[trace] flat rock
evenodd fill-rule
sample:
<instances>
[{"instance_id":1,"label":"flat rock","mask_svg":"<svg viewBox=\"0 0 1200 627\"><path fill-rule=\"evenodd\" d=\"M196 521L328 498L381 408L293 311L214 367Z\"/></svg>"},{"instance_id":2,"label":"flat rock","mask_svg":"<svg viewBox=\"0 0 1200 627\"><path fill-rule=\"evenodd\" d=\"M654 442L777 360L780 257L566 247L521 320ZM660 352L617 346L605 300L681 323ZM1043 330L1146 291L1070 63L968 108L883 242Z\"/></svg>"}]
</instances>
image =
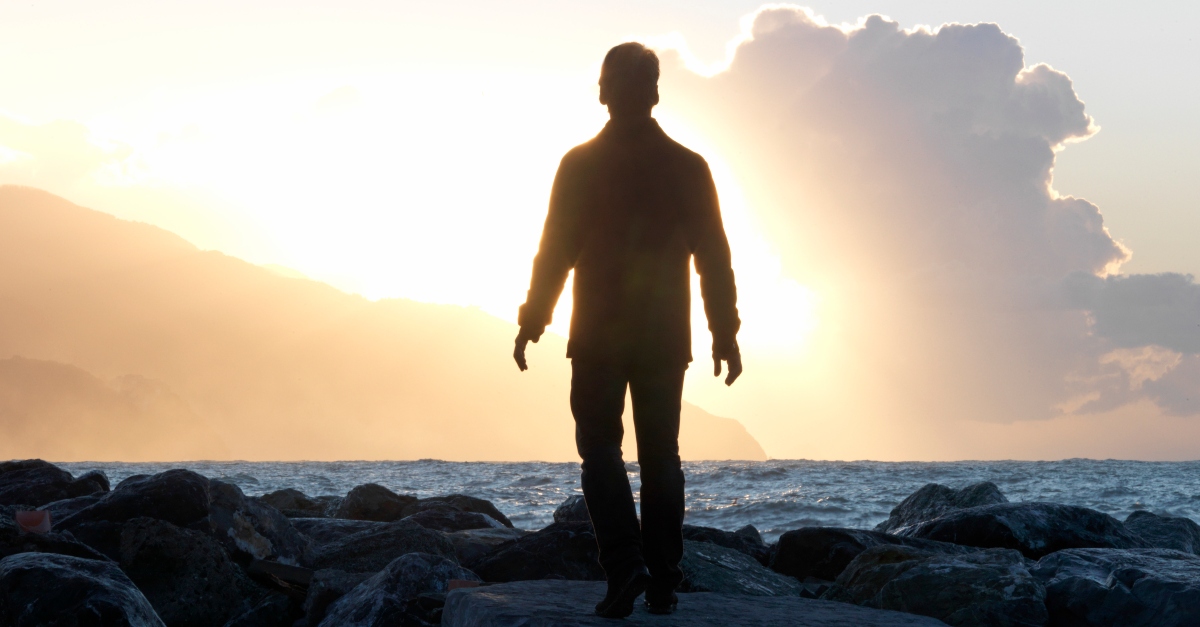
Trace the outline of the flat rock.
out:
<instances>
[{"instance_id":1,"label":"flat rock","mask_svg":"<svg viewBox=\"0 0 1200 627\"><path fill-rule=\"evenodd\" d=\"M683 557L680 566L685 578L678 589L682 592L715 592L759 596L801 596L801 584L793 578L779 574L763 566L754 558L739 551L707 542L695 542L685 540Z\"/></svg>"},{"instance_id":2,"label":"flat rock","mask_svg":"<svg viewBox=\"0 0 1200 627\"><path fill-rule=\"evenodd\" d=\"M752 526L748 525L737 531L731 532L709 527L689 525L684 524L683 529L683 536L685 540L709 543L735 550L750 556L764 566L770 565L771 549L763 541L757 530Z\"/></svg>"},{"instance_id":3,"label":"flat rock","mask_svg":"<svg viewBox=\"0 0 1200 627\"><path fill-rule=\"evenodd\" d=\"M442 627L596 627L618 625L665 627L882 627L933 627L946 625L938 620L922 616L867 608L849 604L795 597L746 596L717 593L699 593L681 594L677 612L666 616L650 615L637 603L633 614L620 623L594 616L594 606L605 594L604 582L545 580L517 582L451 591L447 596L442 618Z\"/></svg>"},{"instance_id":4,"label":"flat rock","mask_svg":"<svg viewBox=\"0 0 1200 627\"><path fill-rule=\"evenodd\" d=\"M1040 502L1027 502L990 505L951 511L938 518L897 530L898 536L934 540L982 548L1008 548L1018 550L1027 557L1035 560L1059 550L1074 548L1145 548L1145 542L1112 516L1087 508Z\"/></svg>"},{"instance_id":5,"label":"flat rock","mask_svg":"<svg viewBox=\"0 0 1200 627\"><path fill-rule=\"evenodd\" d=\"M1124 522L1125 527L1144 541L1149 548L1157 548L1172 549L1194 554L1200 554L1200 525L1189 518L1162 516L1146 511L1135 511L1128 516Z\"/></svg>"},{"instance_id":6,"label":"flat rock","mask_svg":"<svg viewBox=\"0 0 1200 627\"><path fill-rule=\"evenodd\" d=\"M338 505L333 517L354 520L367 520L381 522L390 522L402 518L404 509L417 501L416 497L398 494L378 484L371 483L355 486Z\"/></svg>"},{"instance_id":7,"label":"flat rock","mask_svg":"<svg viewBox=\"0 0 1200 627\"><path fill-rule=\"evenodd\" d=\"M974 549L943 542L901 537L877 531L831 527L804 527L783 533L770 557L770 569L803 581L813 579L828 581L835 580L853 559L871 546L902 545L929 551L954 554L968 552Z\"/></svg>"},{"instance_id":8,"label":"flat rock","mask_svg":"<svg viewBox=\"0 0 1200 627\"><path fill-rule=\"evenodd\" d=\"M1070 549L1051 554L1041 559L1031 572L1045 582L1047 607L1053 624L1086 627L1116 626L1129 627L1179 627L1200 625L1200 556L1170 549Z\"/></svg>"},{"instance_id":9,"label":"flat rock","mask_svg":"<svg viewBox=\"0 0 1200 627\"><path fill-rule=\"evenodd\" d=\"M396 625L431 627L442 624L439 603L430 604L420 597L424 595L447 593L450 580L480 581L474 573L443 557L422 553L410 553L396 559L380 572L367 579L329 606L326 616L319 625L326 627L390 627Z\"/></svg>"},{"instance_id":10,"label":"flat rock","mask_svg":"<svg viewBox=\"0 0 1200 627\"><path fill-rule=\"evenodd\" d=\"M0 505L21 504L36 507L52 502L90 494L107 492L109 488L107 477L102 473L93 471L76 478L70 473L52 464L39 459L0 461Z\"/></svg>"},{"instance_id":11,"label":"flat rock","mask_svg":"<svg viewBox=\"0 0 1200 627\"><path fill-rule=\"evenodd\" d=\"M0 625L16 627L37 627L51 625L58 627L165 627L145 597L115 563L47 553L23 553L0 559Z\"/></svg>"},{"instance_id":12,"label":"flat rock","mask_svg":"<svg viewBox=\"0 0 1200 627\"><path fill-rule=\"evenodd\" d=\"M896 545L871 547L856 557L822 598L934 617L955 626L1041 627L1047 624L1044 585L1027 570L1030 563L1019 552L1009 549L987 549L964 554L949 555Z\"/></svg>"},{"instance_id":13,"label":"flat rock","mask_svg":"<svg viewBox=\"0 0 1200 627\"><path fill-rule=\"evenodd\" d=\"M490 516L476 512L461 511L457 509L443 508L439 509L428 509L404 518L428 529L446 532L491 528L508 529L505 525Z\"/></svg>"},{"instance_id":14,"label":"flat rock","mask_svg":"<svg viewBox=\"0 0 1200 627\"><path fill-rule=\"evenodd\" d=\"M343 537L322 546L314 552L311 562L313 569L332 568L349 572L379 572L395 559L408 553L419 552L433 554L455 560L454 546L442 533L424 528L408 520L398 520Z\"/></svg>"},{"instance_id":15,"label":"flat rock","mask_svg":"<svg viewBox=\"0 0 1200 627\"><path fill-rule=\"evenodd\" d=\"M314 550L321 546L359 532L378 528L386 523L371 521L363 521L332 518L291 518L290 521L294 528L312 541Z\"/></svg>"},{"instance_id":16,"label":"flat rock","mask_svg":"<svg viewBox=\"0 0 1200 627\"><path fill-rule=\"evenodd\" d=\"M1009 502L993 482L980 482L957 490L940 484L928 483L905 499L891 511L888 519L875 527L876 531L894 533L899 529L939 517L948 512L961 509Z\"/></svg>"},{"instance_id":17,"label":"flat rock","mask_svg":"<svg viewBox=\"0 0 1200 627\"><path fill-rule=\"evenodd\" d=\"M519 529L503 527L497 528L471 529L446 533L446 537L451 541L458 561L463 564L469 564L474 562L490 551L503 544L530 534L531 532Z\"/></svg>"},{"instance_id":18,"label":"flat rock","mask_svg":"<svg viewBox=\"0 0 1200 627\"><path fill-rule=\"evenodd\" d=\"M98 502L103 496L103 494L95 494L59 500L44 505L37 508L38 510L50 512L52 524L56 522L64 519L77 512Z\"/></svg>"},{"instance_id":19,"label":"flat rock","mask_svg":"<svg viewBox=\"0 0 1200 627\"><path fill-rule=\"evenodd\" d=\"M514 524L492 503L484 499L460 494L449 495L432 497L421 499L405 508L403 515L410 516L431 507L435 507L440 504L448 505L460 511L477 513L486 515L498 521L506 527L512 528Z\"/></svg>"},{"instance_id":20,"label":"flat rock","mask_svg":"<svg viewBox=\"0 0 1200 627\"><path fill-rule=\"evenodd\" d=\"M551 578L574 580L604 580L604 573L598 561L598 550L595 537L590 522L554 523L540 530L500 546L473 562L465 564L486 581L493 582L505 582Z\"/></svg>"}]
</instances>

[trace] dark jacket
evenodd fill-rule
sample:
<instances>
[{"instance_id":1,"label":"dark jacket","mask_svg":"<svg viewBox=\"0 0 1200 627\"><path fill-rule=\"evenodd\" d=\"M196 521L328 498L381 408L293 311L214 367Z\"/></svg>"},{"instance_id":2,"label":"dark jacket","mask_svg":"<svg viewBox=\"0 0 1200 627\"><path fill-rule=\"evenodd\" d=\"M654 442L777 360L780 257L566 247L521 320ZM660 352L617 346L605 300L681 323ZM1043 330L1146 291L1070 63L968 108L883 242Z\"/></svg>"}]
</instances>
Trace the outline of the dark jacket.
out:
<instances>
[{"instance_id":1,"label":"dark jacket","mask_svg":"<svg viewBox=\"0 0 1200 627\"><path fill-rule=\"evenodd\" d=\"M652 118L610 121L595 138L569 151L562 160L553 185L549 208L526 302L520 309L519 324L531 337L539 337L547 325L570 270L575 269L573 311L567 357L589 359L646 359L684 364L691 361L689 258L694 258L715 350L724 354L733 348L740 323L736 306L736 292L727 239L723 229L715 187L706 160L669 138Z\"/></svg>"}]
</instances>

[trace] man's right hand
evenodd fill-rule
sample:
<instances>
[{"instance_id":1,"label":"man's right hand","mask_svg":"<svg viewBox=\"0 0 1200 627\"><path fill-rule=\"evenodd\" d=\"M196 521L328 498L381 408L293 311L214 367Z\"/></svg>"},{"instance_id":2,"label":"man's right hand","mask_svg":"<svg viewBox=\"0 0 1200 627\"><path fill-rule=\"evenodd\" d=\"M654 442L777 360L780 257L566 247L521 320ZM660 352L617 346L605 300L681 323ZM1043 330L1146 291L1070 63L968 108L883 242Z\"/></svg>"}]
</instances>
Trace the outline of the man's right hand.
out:
<instances>
[{"instance_id":1,"label":"man's right hand","mask_svg":"<svg viewBox=\"0 0 1200 627\"><path fill-rule=\"evenodd\" d=\"M535 334L522 328L519 333L515 341L515 346L513 356L516 363L521 371L527 370L528 366L525 354L527 345L530 341L537 343L541 334Z\"/></svg>"},{"instance_id":2,"label":"man's right hand","mask_svg":"<svg viewBox=\"0 0 1200 627\"><path fill-rule=\"evenodd\" d=\"M722 369L722 360L728 363L728 373L724 383L730 387L743 371L740 350L735 339L730 346L719 349L715 346L713 352L714 372L714 376L720 376Z\"/></svg>"}]
</instances>

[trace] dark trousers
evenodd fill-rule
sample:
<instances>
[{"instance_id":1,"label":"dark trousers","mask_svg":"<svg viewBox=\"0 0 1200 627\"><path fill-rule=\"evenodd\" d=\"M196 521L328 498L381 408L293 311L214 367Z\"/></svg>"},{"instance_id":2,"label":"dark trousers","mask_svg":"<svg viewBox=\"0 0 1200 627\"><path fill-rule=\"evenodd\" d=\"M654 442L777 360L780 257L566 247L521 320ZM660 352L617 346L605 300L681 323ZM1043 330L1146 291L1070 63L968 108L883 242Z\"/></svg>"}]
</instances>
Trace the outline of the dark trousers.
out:
<instances>
[{"instance_id":1,"label":"dark trousers","mask_svg":"<svg viewBox=\"0 0 1200 627\"><path fill-rule=\"evenodd\" d=\"M576 443L582 462L582 487L597 539L601 564L610 579L644 564L652 575L652 587L672 591L683 580L679 565L683 553L684 481L678 449L681 396L686 364L663 366L597 362L574 359L570 405L576 422ZM639 464L641 471L641 521L640 528L621 450L623 434L622 417L627 385L631 394Z\"/></svg>"}]
</instances>

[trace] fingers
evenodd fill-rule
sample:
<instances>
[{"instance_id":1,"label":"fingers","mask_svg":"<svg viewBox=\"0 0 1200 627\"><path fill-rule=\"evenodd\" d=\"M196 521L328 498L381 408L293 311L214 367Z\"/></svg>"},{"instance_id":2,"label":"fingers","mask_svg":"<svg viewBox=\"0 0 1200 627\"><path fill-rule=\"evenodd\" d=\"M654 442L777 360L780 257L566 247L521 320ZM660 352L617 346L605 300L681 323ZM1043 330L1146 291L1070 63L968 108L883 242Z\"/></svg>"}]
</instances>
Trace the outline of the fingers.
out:
<instances>
[{"instance_id":1,"label":"fingers","mask_svg":"<svg viewBox=\"0 0 1200 627\"><path fill-rule=\"evenodd\" d=\"M515 343L515 347L513 355L515 361L521 371L526 371L528 368L525 352L526 351L527 341L522 338L518 338Z\"/></svg>"},{"instance_id":2,"label":"fingers","mask_svg":"<svg viewBox=\"0 0 1200 627\"><path fill-rule=\"evenodd\" d=\"M743 371L740 355L736 355L728 360L729 365L728 372L725 382L726 386L731 386L737 379Z\"/></svg>"},{"instance_id":3,"label":"fingers","mask_svg":"<svg viewBox=\"0 0 1200 627\"><path fill-rule=\"evenodd\" d=\"M720 376L722 368L721 361L719 358L714 356L713 360L714 366L714 370L713 377Z\"/></svg>"}]
</instances>

